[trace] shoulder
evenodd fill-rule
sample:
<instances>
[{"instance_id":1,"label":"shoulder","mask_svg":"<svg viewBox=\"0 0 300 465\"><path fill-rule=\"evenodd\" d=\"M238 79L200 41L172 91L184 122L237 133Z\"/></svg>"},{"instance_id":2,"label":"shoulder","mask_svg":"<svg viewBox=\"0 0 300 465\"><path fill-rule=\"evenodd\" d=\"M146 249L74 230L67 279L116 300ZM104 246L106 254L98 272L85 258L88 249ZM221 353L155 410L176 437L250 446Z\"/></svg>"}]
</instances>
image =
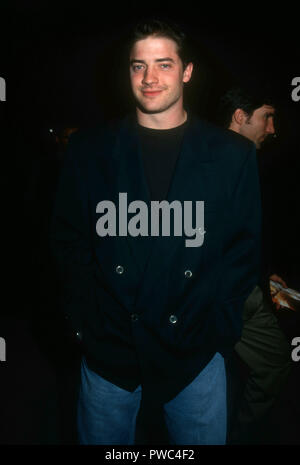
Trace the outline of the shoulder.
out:
<instances>
[{"instance_id":1,"label":"shoulder","mask_svg":"<svg viewBox=\"0 0 300 465\"><path fill-rule=\"evenodd\" d=\"M204 138L213 157L216 160L225 158L228 162L229 159L239 157L241 160L255 154L256 151L254 143L233 131L217 126L205 120L194 117L192 120L193 133L199 137Z\"/></svg>"}]
</instances>

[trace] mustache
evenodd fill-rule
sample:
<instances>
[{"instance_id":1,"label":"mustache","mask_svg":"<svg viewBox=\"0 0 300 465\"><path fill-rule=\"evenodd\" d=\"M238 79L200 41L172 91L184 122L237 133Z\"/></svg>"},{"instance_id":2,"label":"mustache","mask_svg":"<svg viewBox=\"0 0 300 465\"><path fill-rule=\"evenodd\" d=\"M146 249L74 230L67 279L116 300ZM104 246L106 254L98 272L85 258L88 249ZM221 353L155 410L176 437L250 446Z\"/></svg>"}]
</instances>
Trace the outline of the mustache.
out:
<instances>
[{"instance_id":1,"label":"mustache","mask_svg":"<svg viewBox=\"0 0 300 465\"><path fill-rule=\"evenodd\" d=\"M166 90L167 87L157 87L159 88L155 87L149 86L143 86L145 87L140 87L140 89L142 92L145 91L159 91Z\"/></svg>"}]
</instances>

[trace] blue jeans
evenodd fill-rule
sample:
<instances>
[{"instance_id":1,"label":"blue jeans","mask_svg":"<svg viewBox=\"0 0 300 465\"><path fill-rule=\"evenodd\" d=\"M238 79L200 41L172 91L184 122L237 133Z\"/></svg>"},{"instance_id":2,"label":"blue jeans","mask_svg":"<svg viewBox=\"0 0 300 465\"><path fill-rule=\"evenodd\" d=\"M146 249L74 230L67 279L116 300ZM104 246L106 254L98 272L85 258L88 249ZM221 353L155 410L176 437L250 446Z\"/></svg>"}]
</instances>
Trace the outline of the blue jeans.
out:
<instances>
[{"instance_id":1,"label":"blue jeans","mask_svg":"<svg viewBox=\"0 0 300 465\"><path fill-rule=\"evenodd\" d=\"M170 444L177 445L224 445L226 440L227 413L226 400L226 377L223 357L217 352L214 357L195 379L174 398L164 405L165 420L168 431ZM133 392L128 392L109 382L88 368L83 357L81 368L81 381L78 404L77 421L79 444L116 445L134 445L136 420L140 405L142 392L141 385Z\"/></svg>"}]
</instances>

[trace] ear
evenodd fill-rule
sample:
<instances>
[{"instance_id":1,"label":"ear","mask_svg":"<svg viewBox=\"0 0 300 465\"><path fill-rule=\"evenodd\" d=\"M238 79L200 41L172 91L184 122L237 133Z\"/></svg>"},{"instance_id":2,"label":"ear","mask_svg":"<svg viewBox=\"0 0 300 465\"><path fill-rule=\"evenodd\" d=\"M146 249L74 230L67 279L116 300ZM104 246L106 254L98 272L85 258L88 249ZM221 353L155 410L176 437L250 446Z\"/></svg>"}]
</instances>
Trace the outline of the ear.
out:
<instances>
[{"instance_id":1,"label":"ear","mask_svg":"<svg viewBox=\"0 0 300 465\"><path fill-rule=\"evenodd\" d=\"M236 109L232 117L232 123L234 123L240 126L246 121L247 117L247 115L242 109L238 108L239 109Z\"/></svg>"},{"instance_id":2,"label":"ear","mask_svg":"<svg viewBox=\"0 0 300 465\"><path fill-rule=\"evenodd\" d=\"M183 82L188 82L191 78L192 73L193 69L193 63L188 63L188 64L185 69L183 75Z\"/></svg>"}]
</instances>

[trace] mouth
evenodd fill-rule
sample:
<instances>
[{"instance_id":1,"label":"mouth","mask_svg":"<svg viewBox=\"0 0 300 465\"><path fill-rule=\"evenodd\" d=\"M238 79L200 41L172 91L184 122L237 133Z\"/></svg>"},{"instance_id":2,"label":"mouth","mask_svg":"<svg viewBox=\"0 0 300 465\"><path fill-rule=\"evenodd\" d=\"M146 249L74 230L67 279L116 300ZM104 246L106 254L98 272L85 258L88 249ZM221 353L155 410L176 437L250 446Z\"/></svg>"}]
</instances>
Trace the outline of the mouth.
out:
<instances>
[{"instance_id":1,"label":"mouth","mask_svg":"<svg viewBox=\"0 0 300 465\"><path fill-rule=\"evenodd\" d=\"M154 91L146 90L142 90L142 94L146 97L154 97L158 95L163 91L161 90Z\"/></svg>"}]
</instances>

